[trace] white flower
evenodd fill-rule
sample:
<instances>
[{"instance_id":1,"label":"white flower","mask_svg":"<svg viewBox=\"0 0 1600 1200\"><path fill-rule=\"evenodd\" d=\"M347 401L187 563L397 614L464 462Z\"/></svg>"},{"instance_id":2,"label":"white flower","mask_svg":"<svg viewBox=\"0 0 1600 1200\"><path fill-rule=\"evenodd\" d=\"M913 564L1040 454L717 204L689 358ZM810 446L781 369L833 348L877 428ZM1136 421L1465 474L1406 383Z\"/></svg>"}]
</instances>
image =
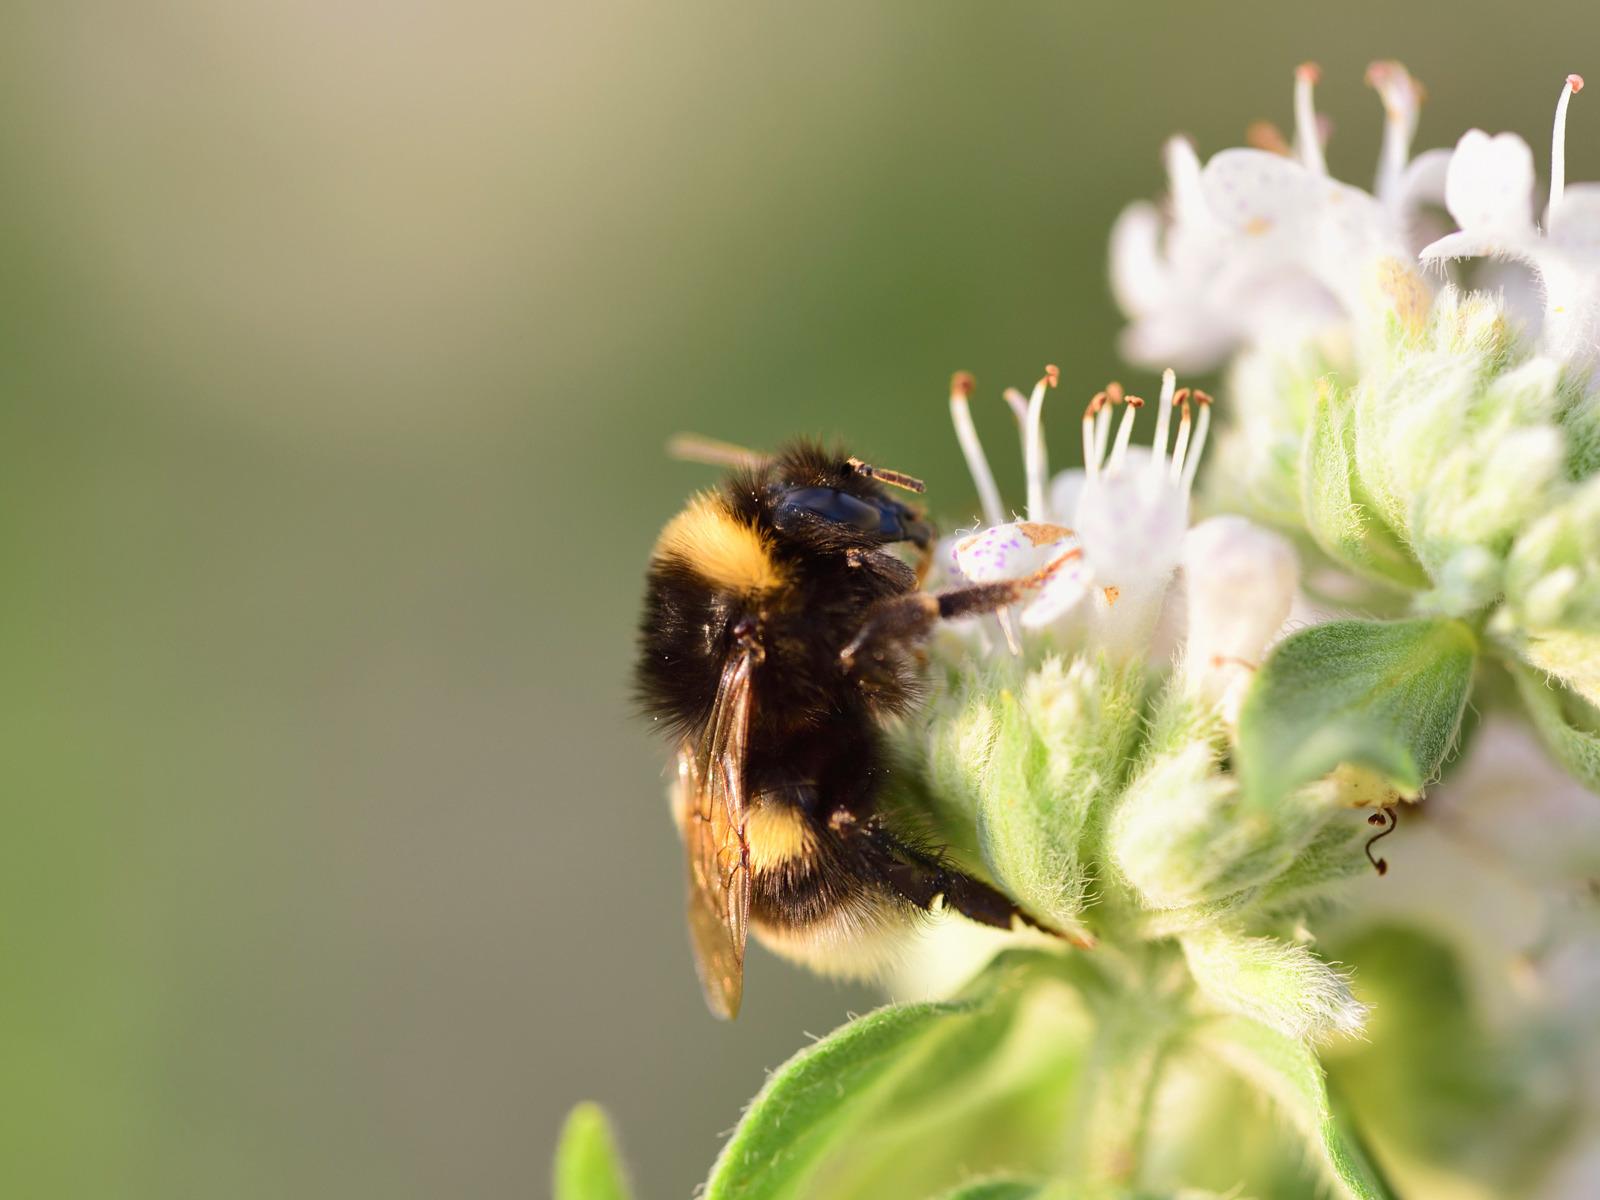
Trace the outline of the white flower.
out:
<instances>
[{"instance_id":1,"label":"white flower","mask_svg":"<svg viewBox=\"0 0 1600 1200\"><path fill-rule=\"evenodd\" d=\"M1049 574L1021 615L1022 625L1038 629L1087 608L1094 639L1113 654L1126 658L1146 644L1177 564L1188 522L1189 498L1210 423L1210 396L1177 388L1173 371L1164 374L1154 446L1150 451L1130 445L1136 415L1145 402L1113 384L1089 403L1082 424L1086 469L1066 471L1049 481L1040 418L1044 394L1057 378L1052 367L1027 403L1014 402L1022 427L1029 502L1025 521L994 522L999 510L998 493L990 495L988 467L966 414L964 397L954 406L958 431L992 524L955 541L950 558L961 577L978 582ZM1168 443L1174 411L1180 419L1169 455Z\"/></svg>"},{"instance_id":2,"label":"white flower","mask_svg":"<svg viewBox=\"0 0 1600 1200\"><path fill-rule=\"evenodd\" d=\"M1286 621L1297 592L1299 574L1297 555L1288 540L1239 516L1224 515L1198 523L1185 537L1182 553L1188 618L1183 677L1190 691L1220 708L1229 725L1236 723L1238 709L1256 666Z\"/></svg>"},{"instance_id":3,"label":"white flower","mask_svg":"<svg viewBox=\"0 0 1600 1200\"><path fill-rule=\"evenodd\" d=\"M1495 257L1519 260L1533 269L1542 284L1545 304L1541 339L1549 354L1591 368L1600 357L1600 184L1565 185L1564 153L1565 129L1569 98L1584 86L1580 75L1568 75L1558 101L1552 139L1550 192L1542 234L1533 221L1534 164L1528 144L1510 132L1492 136L1476 128L1465 133L1458 143L1448 171L1444 202L1461 229L1430 244L1421 253L1428 262L1467 257Z\"/></svg>"},{"instance_id":4,"label":"white flower","mask_svg":"<svg viewBox=\"0 0 1600 1200\"><path fill-rule=\"evenodd\" d=\"M1172 362L1184 369L1208 369L1241 346L1273 340L1299 340L1322 326L1372 310L1396 314L1408 328L1419 325L1430 298L1426 286L1411 268L1415 215L1421 203L1438 200L1449 152L1437 151L1409 159L1422 90L1399 63L1379 63L1369 69L1368 79L1383 99L1387 117L1375 197L1328 177L1312 95L1318 71L1309 63L1296 71L1296 157L1259 149L1225 149L1202 169L1191 145L1177 138L1166 147L1172 210L1166 227L1154 207L1139 203L1124 211L1112 232L1110 265L1114 294L1133 321L1124 333L1123 351L1136 362Z\"/></svg>"}]
</instances>

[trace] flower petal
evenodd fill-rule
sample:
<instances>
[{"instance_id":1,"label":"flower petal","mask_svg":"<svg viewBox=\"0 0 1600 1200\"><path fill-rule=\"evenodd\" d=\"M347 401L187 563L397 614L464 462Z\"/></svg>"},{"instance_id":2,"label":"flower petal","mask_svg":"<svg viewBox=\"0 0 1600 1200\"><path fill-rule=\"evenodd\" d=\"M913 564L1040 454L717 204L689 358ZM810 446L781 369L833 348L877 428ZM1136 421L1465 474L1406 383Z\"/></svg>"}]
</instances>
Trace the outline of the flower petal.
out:
<instances>
[{"instance_id":1,"label":"flower petal","mask_svg":"<svg viewBox=\"0 0 1600 1200\"><path fill-rule=\"evenodd\" d=\"M1174 293L1172 278L1160 251L1161 217L1155 206L1145 202L1137 202L1126 207L1113 225L1110 241L1110 281L1115 299L1125 312L1136 317L1157 308Z\"/></svg>"},{"instance_id":2,"label":"flower petal","mask_svg":"<svg viewBox=\"0 0 1600 1200\"><path fill-rule=\"evenodd\" d=\"M1021 614L1021 622L1027 628L1038 628L1055 622L1076 607L1088 593L1093 580L1093 571L1080 557L1064 562L1041 588L1037 597Z\"/></svg>"},{"instance_id":3,"label":"flower petal","mask_svg":"<svg viewBox=\"0 0 1600 1200\"><path fill-rule=\"evenodd\" d=\"M1560 201L1547 216L1547 240L1567 255L1600 263L1600 183L1567 185Z\"/></svg>"},{"instance_id":4,"label":"flower petal","mask_svg":"<svg viewBox=\"0 0 1600 1200\"><path fill-rule=\"evenodd\" d=\"M1532 234L1532 199L1535 175L1532 153L1525 140L1507 132L1492 137L1480 129L1470 130L1460 138L1446 174L1445 205L1463 231L1521 235Z\"/></svg>"},{"instance_id":5,"label":"flower petal","mask_svg":"<svg viewBox=\"0 0 1600 1200\"><path fill-rule=\"evenodd\" d=\"M1035 573L1077 546L1077 539L1065 527L1029 522L1015 522L982 529L958 541L953 550L956 567L966 579L979 583L1020 578Z\"/></svg>"}]
</instances>

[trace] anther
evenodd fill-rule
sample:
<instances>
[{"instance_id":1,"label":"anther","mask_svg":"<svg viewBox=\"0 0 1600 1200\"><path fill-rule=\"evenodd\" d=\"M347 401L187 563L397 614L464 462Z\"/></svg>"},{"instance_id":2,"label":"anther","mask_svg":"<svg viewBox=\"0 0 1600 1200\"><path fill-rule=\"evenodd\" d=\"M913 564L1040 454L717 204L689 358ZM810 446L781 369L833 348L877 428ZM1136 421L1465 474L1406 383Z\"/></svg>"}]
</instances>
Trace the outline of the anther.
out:
<instances>
[{"instance_id":1,"label":"anther","mask_svg":"<svg viewBox=\"0 0 1600 1200\"><path fill-rule=\"evenodd\" d=\"M1285 157L1293 157L1291 146L1282 131L1274 122L1259 119L1248 126L1245 135L1246 144L1252 148Z\"/></svg>"},{"instance_id":2,"label":"anther","mask_svg":"<svg viewBox=\"0 0 1600 1200\"><path fill-rule=\"evenodd\" d=\"M1125 395L1121 384L1114 380L1109 382L1103 394L1108 402L1113 405L1123 402Z\"/></svg>"},{"instance_id":3,"label":"anther","mask_svg":"<svg viewBox=\"0 0 1600 1200\"><path fill-rule=\"evenodd\" d=\"M1188 386L1176 390L1172 398L1172 405L1176 407L1187 403L1191 394L1191 390Z\"/></svg>"}]
</instances>

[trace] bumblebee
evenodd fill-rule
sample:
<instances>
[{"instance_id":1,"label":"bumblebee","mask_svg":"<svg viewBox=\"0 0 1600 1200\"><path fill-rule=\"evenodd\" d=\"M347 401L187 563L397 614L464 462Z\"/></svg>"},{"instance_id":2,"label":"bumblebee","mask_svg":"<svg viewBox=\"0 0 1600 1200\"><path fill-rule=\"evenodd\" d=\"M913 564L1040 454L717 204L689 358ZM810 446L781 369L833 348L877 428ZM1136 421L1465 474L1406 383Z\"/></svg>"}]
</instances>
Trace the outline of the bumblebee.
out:
<instances>
[{"instance_id":1,"label":"bumblebee","mask_svg":"<svg viewBox=\"0 0 1600 1200\"><path fill-rule=\"evenodd\" d=\"M930 562L933 532L918 509L889 495L888 486L920 494L920 481L805 442L769 457L730 450L723 460L737 464L719 488L696 495L664 528L649 559L636 678L641 707L676 744L674 814L688 854L688 919L699 978L712 1013L731 1020L740 1008L747 931L784 956L832 971L862 972L917 918L940 903L982 924L1008 929L1018 919L1041 929L1013 901L892 825L880 808L888 767L882 725L915 707L920 685L919 645L940 620L995 611L1017 600L1039 579L978 584L935 594L921 589L921 572L887 548L909 542Z\"/></svg>"}]
</instances>

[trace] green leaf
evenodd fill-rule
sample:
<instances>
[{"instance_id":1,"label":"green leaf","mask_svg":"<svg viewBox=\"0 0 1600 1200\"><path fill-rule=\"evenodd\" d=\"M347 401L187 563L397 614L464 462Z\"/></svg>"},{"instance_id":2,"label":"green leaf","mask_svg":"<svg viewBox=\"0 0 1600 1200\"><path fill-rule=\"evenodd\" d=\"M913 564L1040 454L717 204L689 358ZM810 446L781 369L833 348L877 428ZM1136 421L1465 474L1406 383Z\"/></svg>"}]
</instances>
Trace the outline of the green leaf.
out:
<instances>
[{"instance_id":1,"label":"green leaf","mask_svg":"<svg viewBox=\"0 0 1600 1200\"><path fill-rule=\"evenodd\" d=\"M628 1200L631 1195L615 1140L605 1113L597 1104L586 1102L576 1106L568 1116L557 1145L553 1174L553 1200Z\"/></svg>"},{"instance_id":2,"label":"green leaf","mask_svg":"<svg viewBox=\"0 0 1600 1200\"><path fill-rule=\"evenodd\" d=\"M1409 1160L1447 1164L1456 1178L1472 1180L1483 1195L1506 1196L1521 1194L1573 1132L1583 1105L1583 1067L1571 1054L1571 1041L1554 1027L1559 1018L1532 1007L1505 1023L1485 1000L1470 954L1443 938L1408 924L1380 922L1338 942L1340 958L1358 964L1357 987L1374 1012L1364 1040L1341 1045L1324 1056L1335 1094L1344 1098L1365 1127L1382 1131L1383 1144Z\"/></svg>"},{"instance_id":3,"label":"green leaf","mask_svg":"<svg viewBox=\"0 0 1600 1200\"><path fill-rule=\"evenodd\" d=\"M1511 668L1520 694L1538 732L1550 750L1574 778L1591 790L1600 792L1600 710L1556 680L1518 663Z\"/></svg>"},{"instance_id":4,"label":"green leaf","mask_svg":"<svg viewBox=\"0 0 1600 1200\"><path fill-rule=\"evenodd\" d=\"M993 1178L984 1180L972 1181L944 1194L939 1200L1035 1200L1043 1195L1048 1185L1039 1181L1010 1178Z\"/></svg>"},{"instance_id":5,"label":"green leaf","mask_svg":"<svg viewBox=\"0 0 1600 1200\"><path fill-rule=\"evenodd\" d=\"M1239 740L1240 765L1246 796L1255 804L1267 806L1344 763L1369 768L1403 794L1415 795L1435 776L1456 738L1470 690L1478 640L1465 624L1444 617L1393 622L1335 621L1301 630L1278 644L1256 676L1240 715Z\"/></svg>"},{"instance_id":6,"label":"green leaf","mask_svg":"<svg viewBox=\"0 0 1600 1200\"><path fill-rule=\"evenodd\" d=\"M1307 528L1321 549L1338 562L1366 579L1413 590L1428 586L1428 578L1404 544L1380 516L1356 482L1353 420L1347 398L1335 395L1326 383L1320 390L1306 433L1302 454L1302 502Z\"/></svg>"},{"instance_id":7,"label":"green leaf","mask_svg":"<svg viewBox=\"0 0 1600 1200\"><path fill-rule=\"evenodd\" d=\"M1200 1026L1193 1036L1195 1044L1274 1100L1309 1142L1311 1150L1337 1195L1353 1200L1394 1200L1393 1195L1354 1137L1333 1113L1322 1069L1313 1054L1299 1042L1254 1021L1242 1018L1223 1018Z\"/></svg>"},{"instance_id":8,"label":"green leaf","mask_svg":"<svg viewBox=\"0 0 1600 1200\"><path fill-rule=\"evenodd\" d=\"M1021 951L1001 954L955 1001L886 1006L860 1017L795 1056L777 1070L754 1099L712 1168L704 1200L756 1200L801 1194L832 1149L863 1127L872 1128L879 1112L891 1119L907 1119L908 1109L960 1088L994 1060L997 1041L1009 1026L1029 978L1047 972L1062 978L1055 953ZM937 1052L939 1061L933 1064L924 1052Z\"/></svg>"}]
</instances>

